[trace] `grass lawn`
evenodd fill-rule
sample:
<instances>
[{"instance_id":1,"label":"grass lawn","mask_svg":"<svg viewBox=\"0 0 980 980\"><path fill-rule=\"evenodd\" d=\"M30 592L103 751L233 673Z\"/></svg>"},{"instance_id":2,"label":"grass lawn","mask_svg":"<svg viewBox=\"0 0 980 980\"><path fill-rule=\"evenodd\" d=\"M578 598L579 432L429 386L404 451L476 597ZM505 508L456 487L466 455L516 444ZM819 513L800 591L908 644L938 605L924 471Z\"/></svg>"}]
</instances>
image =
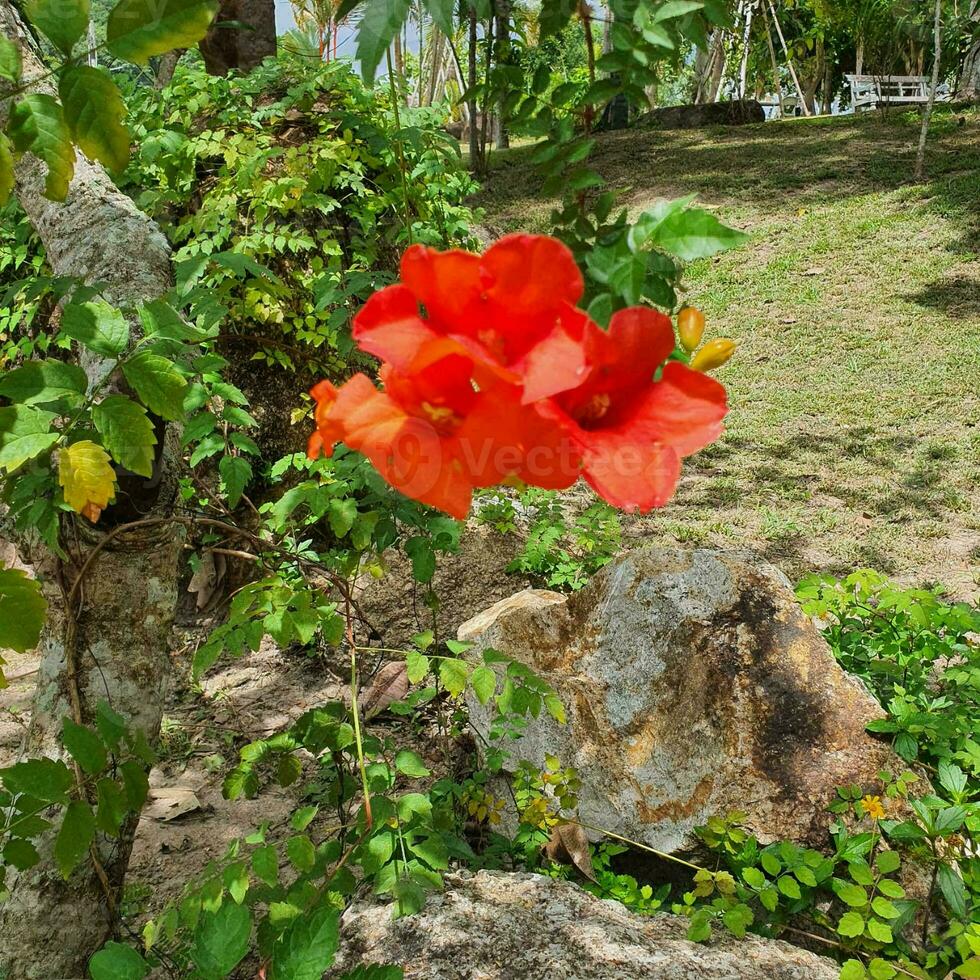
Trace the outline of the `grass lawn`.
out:
<instances>
[{"instance_id":1,"label":"grass lawn","mask_svg":"<svg viewBox=\"0 0 980 980\"><path fill-rule=\"evenodd\" d=\"M980 591L980 113L936 115L927 161L928 183L911 182L919 120L913 114L790 120L753 126L680 131L630 131L602 136L593 161L609 186L619 189L630 208L638 211L658 199L694 192L724 220L752 233L741 249L689 267L689 298L708 314L709 334L733 336L743 343L732 362L717 374L729 386L731 411L724 440L689 461L675 503L654 515L626 519L625 530L630 539L672 536L680 540L754 548L795 577L812 570L844 571L867 565L909 581L940 581L965 598ZM537 182L523 146L497 156L480 201L489 231L544 230L550 203L535 195Z\"/></svg>"}]
</instances>

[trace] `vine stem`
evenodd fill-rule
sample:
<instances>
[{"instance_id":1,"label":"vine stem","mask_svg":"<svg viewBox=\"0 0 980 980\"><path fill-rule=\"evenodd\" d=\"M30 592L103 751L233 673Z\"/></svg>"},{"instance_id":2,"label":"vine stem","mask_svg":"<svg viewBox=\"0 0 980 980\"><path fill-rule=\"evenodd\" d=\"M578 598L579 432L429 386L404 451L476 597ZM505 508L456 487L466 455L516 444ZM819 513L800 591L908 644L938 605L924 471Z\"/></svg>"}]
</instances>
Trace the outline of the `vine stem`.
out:
<instances>
[{"instance_id":1,"label":"vine stem","mask_svg":"<svg viewBox=\"0 0 980 980\"><path fill-rule=\"evenodd\" d=\"M351 660L351 706L356 748L364 798L365 819L367 828L371 829L373 825L373 817L371 807L371 799L366 772L360 724L358 699L359 695L357 669L357 648L354 641L353 622L349 602L346 611L346 631Z\"/></svg>"},{"instance_id":2,"label":"vine stem","mask_svg":"<svg viewBox=\"0 0 980 980\"><path fill-rule=\"evenodd\" d=\"M386 50L386 56L390 93L391 91L392 106L396 130L394 142L395 146L395 152L398 163L406 214L406 227L408 235L409 244L413 244L412 227L412 213L408 191L405 160L400 138L401 128L399 105L399 98L396 86L390 46Z\"/></svg>"}]
</instances>

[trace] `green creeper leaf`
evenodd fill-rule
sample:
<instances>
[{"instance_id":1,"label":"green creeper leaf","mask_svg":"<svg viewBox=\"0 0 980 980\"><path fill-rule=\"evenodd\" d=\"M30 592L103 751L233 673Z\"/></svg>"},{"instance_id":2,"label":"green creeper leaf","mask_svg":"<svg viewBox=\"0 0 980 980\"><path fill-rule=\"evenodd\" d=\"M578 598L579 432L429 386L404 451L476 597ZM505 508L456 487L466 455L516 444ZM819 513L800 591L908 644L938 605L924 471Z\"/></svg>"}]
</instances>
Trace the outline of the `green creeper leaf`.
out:
<instances>
[{"instance_id":1,"label":"green creeper leaf","mask_svg":"<svg viewBox=\"0 0 980 980\"><path fill-rule=\"evenodd\" d=\"M87 852L95 834L95 817L89 803L79 800L72 800L65 811L61 827L54 844L54 855L56 863L64 878L68 878Z\"/></svg>"},{"instance_id":2,"label":"green creeper leaf","mask_svg":"<svg viewBox=\"0 0 980 980\"><path fill-rule=\"evenodd\" d=\"M767 880L762 872L757 868L749 866L743 869L742 874L743 879L751 888L760 889L764 887Z\"/></svg>"},{"instance_id":3,"label":"green creeper leaf","mask_svg":"<svg viewBox=\"0 0 980 980\"><path fill-rule=\"evenodd\" d=\"M777 881L777 886L780 892L792 899L797 899L801 898L801 891L796 879L788 875L783 875Z\"/></svg>"},{"instance_id":4,"label":"green creeper leaf","mask_svg":"<svg viewBox=\"0 0 980 980\"><path fill-rule=\"evenodd\" d=\"M294 919L274 945L270 963L269 980L320 980L333 962L339 940L339 911L329 906L322 906Z\"/></svg>"},{"instance_id":5,"label":"green creeper leaf","mask_svg":"<svg viewBox=\"0 0 980 980\"><path fill-rule=\"evenodd\" d=\"M19 870L25 870L38 864L40 860L39 852L31 842L22 838L12 838L3 849L3 861Z\"/></svg>"},{"instance_id":6,"label":"green creeper leaf","mask_svg":"<svg viewBox=\"0 0 980 980\"><path fill-rule=\"evenodd\" d=\"M89 962L89 972L92 980L143 980L150 973L150 966L142 956L132 947L116 942L109 942L95 954Z\"/></svg>"},{"instance_id":7,"label":"green creeper leaf","mask_svg":"<svg viewBox=\"0 0 980 980\"><path fill-rule=\"evenodd\" d=\"M61 105L52 96L44 94L31 94L23 97L13 105L9 116L7 132L17 153L30 152L45 163L48 169L45 191L47 197L56 201L64 201L74 174L75 151Z\"/></svg>"},{"instance_id":8,"label":"green creeper leaf","mask_svg":"<svg viewBox=\"0 0 980 980\"><path fill-rule=\"evenodd\" d=\"M130 810L137 812L142 809L148 795L149 785L147 773L137 760L129 759L119 767L121 772L127 801Z\"/></svg>"},{"instance_id":9,"label":"green creeper leaf","mask_svg":"<svg viewBox=\"0 0 980 980\"><path fill-rule=\"evenodd\" d=\"M419 683L429 672L430 666L430 662L428 657L416 651L412 650L407 653L406 658L406 668L409 681L413 684Z\"/></svg>"},{"instance_id":10,"label":"green creeper leaf","mask_svg":"<svg viewBox=\"0 0 980 980\"><path fill-rule=\"evenodd\" d=\"M417 840L410 844L410 850L432 868L441 871L447 870L449 866L449 852L443 839L436 833L426 838Z\"/></svg>"},{"instance_id":11,"label":"green creeper leaf","mask_svg":"<svg viewBox=\"0 0 980 980\"><path fill-rule=\"evenodd\" d=\"M88 29L89 19L89 0L27 0L24 10L32 25L44 33L65 56L70 56L75 45Z\"/></svg>"},{"instance_id":12,"label":"green creeper leaf","mask_svg":"<svg viewBox=\"0 0 980 980\"><path fill-rule=\"evenodd\" d=\"M5 133L0 133L0 207L8 201L15 185L13 152L11 144ZM0 41L4 40L0 34Z\"/></svg>"},{"instance_id":13,"label":"green creeper leaf","mask_svg":"<svg viewBox=\"0 0 980 980\"><path fill-rule=\"evenodd\" d=\"M425 766L420 756L415 752L408 750L402 750L397 753L395 760L395 765L398 770L405 775L418 778L426 776L430 774L430 770Z\"/></svg>"},{"instance_id":14,"label":"green creeper leaf","mask_svg":"<svg viewBox=\"0 0 980 980\"><path fill-rule=\"evenodd\" d=\"M250 913L247 908L234 902L225 902L213 913L205 912L199 921L190 955L194 963L205 976L211 978L226 977L244 957L248 951L252 925Z\"/></svg>"},{"instance_id":15,"label":"green creeper leaf","mask_svg":"<svg viewBox=\"0 0 980 980\"><path fill-rule=\"evenodd\" d=\"M252 468L248 461L242 457L234 457L225 455L219 463L219 472L227 495L229 508L234 509L240 501L245 487L252 477Z\"/></svg>"},{"instance_id":16,"label":"green creeper leaf","mask_svg":"<svg viewBox=\"0 0 980 980\"><path fill-rule=\"evenodd\" d=\"M123 122L126 115L126 109L121 93L109 74L102 69L84 65L70 68L63 73L59 82L59 93L68 127L76 143L88 158L101 162L110 172L121 173L128 164L130 152L130 135Z\"/></svg>"},{"instance_id":17,"label":"green creeper leaf","mask_svg":"<svg viewBox=\"0 0 980 980\"><path fill-rule=\"evenodd\" d=\"M251 860L253 870L256 876L271 887L275 887L278 883L279 866L278 853L274 846L266 846L256 850L252 855Z\"/></svg>"},{"instance_id":18,"label":"green creeper leaf","mask_svg":"<svg viewBox=\"0 0 980 980\"><path fill-rule=\"evenodd\" d=\"M87 774L92 775L99 773L104 769L108 761L107 753L100 736L90 729L75 722L69 717L63 718L62 738L63 744L71 756Z\"/></svg>"},{"instance_id":19,"label":"green creeper leaf","mask_svg":"<svg viewBox=\"0 0 980 980\"><path fill-rule=\"evenodd\" d=\"M343 499L331 499L328 517L331 530L337 538L343 538L351 529L357 517L357 500L350 498Z\"/></svg>"},{"instance_id":20,"label":"green creeper leaf","mask_svg":"<svg viewBox=\"0 0 980 980\"><path fill-rule=\"evenodd\" d=\"M883 874L888 874L897 871L901 864L901 859L897 851L890 850L888 851L880 851L875 859L875 863L879 871Z\"/></svg>"},{"instance_id":21,"label":"green creeper leaf","mask_svg":"<svg viewBox=\"0 0 980 980\"><path fill-rule=\"evenodd\" d=\"M134 473L148 478L152 476L157 440L153 426L144 407L124 395L110 395L92 409L92 419L106 449L120 465Z\"/></svg>"},{"instance_id":22,"label":"green creeper leaf","mask_svg":"<svg viewBox=\"0 0 980 980\"><path fill-rule=\"evenodd\" d=\"M362 6L361 20L358 27L357 44L357 58L361 66L362 77L367 85L372 85L379 65L382 61L389 46L407 19L411 5L410 0L367 0Z\"/></svg>"},{"instance_id":23,"label":"green creeper leaf","mask_svg":"<svg viewBox=\"0 0 980 980\"><path fill-rule=\"evenodd\" d=\"M441 683L452 696L459 697L465 689L469 673L468 665L463 661L451 659L444 659L439 662L439 678Z\"/></svg>"},{"instance_id":24,"label":"green creeper leaf","mask_svg":"<svg viewBox=\"0 0 980 980\"><path fill-rule=\"evenodd\" d=\"M123 364L123 373L142 401L150 410L160 417L170 421L176 421L183 416L183 398L187 383L169 360L158 355L144 353Z\"/></svg>"},{"instance_id":25,"label":"green creeper leaf","mask_svg":"<svg viewBox=\"0 0 980 980\"><path fill-rule=\"evenodd\" d=\"M26 653L36 647L45 621L47 603L36 580L30 578L24 571L0 567L0 649L8 649L20 653Z\"/></svg>"},{"instance_id":26,"label":"green creeper leaf","mask_svg":"<svg viewBox=\"0 0 980 980\"><path fill-rule=\"evenodd\" d=\"M898 974L896 969L891 964L877 956L868 963L868 972L872 980L893 980Z\"/></svg>"},{"instance_id":27,"label":"green creeper leaf","mask_svg":"<svg viewBox=\"0 0 980 980\"><path fill-rule=\"evenodd\" d=\"M887 878L883 878L879 880L878 887L879 891L888 898L905 898L905 889L899 883Z\"/></svg>"},{"instance_id":28,"label":"green creeper leaf","mask_svg":"<svg viewBox=\"0 0 980 980\"><path fill-rule=\"evenodd\" d=\"M745 233L725 226L710 213L699 208L690 208L671 213L653 229L652 241L667 252L685 261L706 257L734 247L746 241L748 237Z\"/></svg>"},{"instance_id":29,"label":"green creeper leaf","mask_svg":"<svg viewBox=\"0 0 980 980\"><path fill-rule=\"evenodd\" d=\"M38 758L19 763L4 769L0 769L0 776L7 791L14 795L25 793L44 802L59 803L67 802L67 794L73 783L71 772L64 763L46 758Z\"/></svg>"},{"instance_id":30,"label":"green creeper leaf","mask_svg":"<svg viewBox=\"0 0 980 980\"><path fill-rule=\"evenodd\" d=\"M43 453L57 442L58 434L50 429L55 415L29 406L14 405L0 409L0 468L12 472L28 461Z\"/></svg>"},{"instance_id":31,"label":"green creeper leaf","mask_svg":"<svg viewBox=\"0 0 980 980\"><path fill-rule=\"evenodd\" d=\"M893 942L893 936L890 926L878 919L872 918L867 923L866 930L868 935L877 941L885 944L889 944Z\"/></svg>"},{"instance_id":32,"label":"green creeper leaf","mask_svg":"<svg viewBox=\"0 0 980 980\"><path fill-rule=\"evenodd\" d=\"M967 980L978 980L980 977L980 957L974 957L962 964L953 971L954 974Z\"/></svg>"},{"instance_id":33,"label":"green creeper leaf","mask_svg":"<svg viewBox=\"0 0 980 980\"><path fill-rule=\"evenodd\" d=\"M840 974L840 980L866 980L867 973L863 964L859 960L853 959L849 959L842 967Z\"/></svg>"},{"instance_id":34,"label":"green creeper leaf","mask_svg":"<svg viewBox=\"0 0 980 980\"><path fill-rule=\"evenodd\" d=\"M894 919L899 917L900 911L894 904L884 897L878 896L873 900L872 905L874 912L882 918L888 920Z\"/></svg>"},{"instance_id":35,"label":"green creeper leaf","mask_svg":"<svg viewBox=\"0 0 980 980\"><path fill-rule=\"evenodd\" d=\"M496 674L490 668L481 666L475 669L470 679L470 682L477 697L481 704L486 705L494 695L497 681Z\"/></svg>"},{"instance_id":36,"label":"green creeper leaf","mask_svg":"<svg viewBox=\"0 0 980 980\"><path fill-rule=\"evenodd\" d=\"M19 46L13 41L0 34L0 78L16 83L20 80L22 69L22 59Z\"/></svg>"},{"instance_id":37,"label":"green creeper leaf","mask_svg":"<svg viewBox=\"0 0 980 980\"><path fill-rule=\"evenodd\" d=\"M290 824L295 831L300 832L306 829L318 813L319 807L314 805L299 808L294 811L290 819Z\"/></svg>"},{"instance_id":38,"label":"green creeper leaf","mask_svg":"<svg viewBox=\"0 0 980 980\"><path fill-rule=\"evenodd\" d=\"M428 538L421 536L409 539L403 546L412 564L413 577L420 583L424 584L430 582L435 572L436 562L435 553Z\"/></svg>"},{"instance_id":39,"label":"green creeper leaf","mask_svg":"<svg viewBox=\"0 0 980 980\"><path fill-rule=\"evenodd\" d=\"M850 938L855 938L863 934L865 926L865 921L862 915L852 910L845 913L841 918L838 924L837 931L840 935Z\"/></svg>"},{"instance_id":40,"label":"green creeper leaf","mask_svg":"<svg viewBox=\"0 0 980 980\"><path fill-rule=\"evenodd\" d=\"M129 327L120 311L103 301L91 301L82 303L71 303L63 309L61 324L63 333L95 353L110 357L116 357L125 349L129 341Z\"/></svg>"},{"instance_id":41,"label":"green creeper leaf","mask_svg":"<svg viewBox=\"0 0 980 980\"><path fill-rule=\"evenodd\" d=\"M868 896L866 890L859 885L844 882L838 885L835 890L840 899L846 904L853 907L862 907L868 903Z\"/></svg>"},{"instance_id":42,"label":"green creeper leaf","mask_svg":"<svg viewBox=\"0 0 980 980\"><path fill-rule=\"evenodd\" d=\"M84 371L77 366L54 360L38 360L28 362L21 367L6 373L0 379L0 395L14 402L27 405L40 405L63 401L77 405L87 391L88 380Z\"/></svg>"},{"instance_id":43,"label":"green creeper leaf","mask_svg":"<svg viewBox=\"0 0 980 980\"><path fill-rule=\"evenodd\" d=\"M108 50L118 58L145 66L150 58L178 48L192 47L204 37L219 7L219 0L120 0L110 14L107 25Z\"/></svg>"},{"instance_id":44,"label":"green creeper leaf","mask_svg":"<svg viewBox=\"0 0 980 980\"><path fill-rule=\"evenodd\" d=\"M775 876L779 874L782 869L782 866L778 858L772 853L767 851L762 854L761 859L761 863L764 870L770 875Z\"/></svg>"},{"instance_id":45,"label":"green creeper leaf","mask_svg":"<svg viewBox=\"0 0 980 980\"><path fill-rule=\"evenodd\" d=\"M315 848L307 835L297 835L287 840L286 851L287 855L292 864L301 872L310 871L315 865Z\"/></svg>"},{"instance_id":46,"label":"green creeper leaf","mask_svg":"<svg viewBox=\"0 0 980 980\"><path fill-rule=\"evenodd\" d=\"M99 830L111 836L117 835L128 810L127 802L123 791L114 780L107 778L98 780L97 789L98 803L96 813L96 824Z\"/></svg>"},{"instance_id":47,"label":"green creeper leaf","mask_svg":"<svg viewBox=\"0 0 980 980\"><path fill-rule=\"evenodd\" d=\"M759 894L760 901L766 909L772 912L777 908L779 900L779 894L777 890L774 886L770 885L761 890Z\"/></svg>"}]
</instances>

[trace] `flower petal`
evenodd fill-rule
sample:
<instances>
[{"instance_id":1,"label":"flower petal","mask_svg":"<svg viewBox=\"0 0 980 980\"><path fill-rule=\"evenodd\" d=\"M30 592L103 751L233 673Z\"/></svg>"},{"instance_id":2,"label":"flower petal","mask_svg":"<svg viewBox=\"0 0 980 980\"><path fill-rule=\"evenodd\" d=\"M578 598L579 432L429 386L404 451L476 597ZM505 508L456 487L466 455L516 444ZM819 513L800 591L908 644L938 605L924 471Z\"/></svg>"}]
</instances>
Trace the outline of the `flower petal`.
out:
<instances>
[{"instance_id":1,"label":"flower petal","mask_svg":"<svg viewBox=\"0 0 980 980\"><path fill-rule=\"evenodd\" d=\"M669 362L664 368L661 378L642 395L632 409L630 424L638 438L665 443L673 447L680 456L689 456L716 440L723 431L722 421L727 413L727 400L725 388L717 381L678 362Z\"/></svg>"},{"instance_id":2,"label":"flower petal","mask_svg":"<svg viewBox=\"0 0 980 980\"><path fill-rule=\"evenodd\" d=\"M487 250L482 259L486 293L491 300L505 305L513 315L533 317L552 310L564 303L577 304L584 292L584 281L570 248L551 236L512 234L502 238Z\"/></svg>"},{"instance_id":3,"label":"flower petal","mask_svg":"<svg viewBox=\"0 0 980 980\"><path fill-rule=\"evenodd\" d=\"M585 478L600 496L609 503L628 512L645 511L665 505L673 495L680 475L681 463L679 455L672 447L660 443L638 442L631 432L618 429L584 433L581 440Z\"/></svg>"},{"instance_id":4,"label":"flower petal","mask_svg":"<svg viewBox=\"0 0 980 980\"><path fill-rule=\"evenodd\" d=\"M519 366L523 374L524 391L523 400L525 404L547 398L581 385L588 375L588 358L584 339L589 328L594 326L584 313L570 306L561 311L558 325L529 351Z\"/></svg>"}]
</instances>

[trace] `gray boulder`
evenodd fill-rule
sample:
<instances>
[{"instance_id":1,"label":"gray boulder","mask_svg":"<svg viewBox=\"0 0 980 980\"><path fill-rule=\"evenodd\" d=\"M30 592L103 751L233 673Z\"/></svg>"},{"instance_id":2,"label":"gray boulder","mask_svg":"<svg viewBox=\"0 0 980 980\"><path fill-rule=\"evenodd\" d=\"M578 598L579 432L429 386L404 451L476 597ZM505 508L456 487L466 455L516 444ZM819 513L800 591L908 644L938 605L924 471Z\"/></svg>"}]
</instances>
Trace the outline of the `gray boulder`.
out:
<instances>
[{"instance_id":1,"label":"gray boulder","mask_svg":"<svg viewBox=\"0 0 980 980\"><path fill-rule=\"evenodd\" d=\"M564 726L545 716L530 721L525 736L508 746L512 760L525 759L543 767L546 753L577 769L583 784L579 797L579 818L589 826L606 829L670 853L690 848L693 829L711 816L743 811L747 826L764 842L785 838L814 846L825 844L830 815L825 811L839 785L854 783L873 789L879 770L905 768L888 746L866 733L866 724L884 713L862 683L839 668L825 640L800 609L788 582L776 569L742 553L648 546L604 568L583 591L567 599L551 592L526 591L496 604L461 627L458 636L475 644L477 652L489 646L529 666L555 688L569 716ZM469 696L470 725L486 739L493 711Z\"/></svg>"},{"instance_id":2,"label":"gray boulder","mask_svg":"<svg viewBox=\"0 0 980 980\"><path fill-rule=\"evenodd\" d=\"M745 99L710 103L671 106L654 109L638 117L635 125L642 127L670 129L698 128L711 125L741 125L765 122L765 113L763 107L756 99Z\"/></svg>"},{"instance_id":3,"label":"gray boulder","mask_svg":"<svg viewBox=\"0 0 980 980\"><path fill-rule=\"evenodd\" d=\"M330 976L336 978L362 964L399 964L408 980L515 980L522 978L563 980L837 980L839 969L832 961L785 943L751 935L740 941L722 930L711 944L696 944L686 940L687 919L671 915L638 916L615 901L602 901L571 883L532 874L483 871L449 876L445 893L431 898L423 911L414 916L393 921L389 906L363 903L351 907L342 919L340 951Z\"/></svg>"}]
</instances>

